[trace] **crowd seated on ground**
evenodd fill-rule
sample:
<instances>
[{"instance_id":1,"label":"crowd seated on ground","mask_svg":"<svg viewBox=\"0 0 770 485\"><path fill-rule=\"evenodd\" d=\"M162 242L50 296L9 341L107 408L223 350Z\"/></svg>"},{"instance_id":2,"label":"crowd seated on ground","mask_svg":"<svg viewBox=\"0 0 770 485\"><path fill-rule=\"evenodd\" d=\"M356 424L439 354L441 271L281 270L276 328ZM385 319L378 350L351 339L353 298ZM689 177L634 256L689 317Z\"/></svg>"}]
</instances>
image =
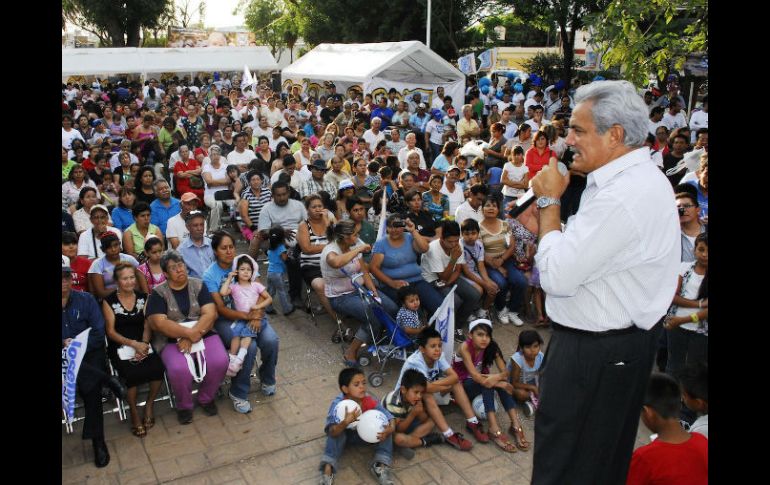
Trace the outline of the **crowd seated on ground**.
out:
<instances>
[{"instance_id":1,"label":"crowd seated on ground","mask_svg":"<svg viewBox=\"0 0 770 485\"><path fill-rule=\"evenodd\" d=\"M102 309L108 344L106 353L128 387L131 433L143 438L155 423L151 399L157 395L164 369L177 402L177 418L182 425L192 421L192 382L199 381L198 403L209 416L218 413L214 398L226 375L234 325L240 321L256 332L241 358L244 366L232 376L228 394L237 413L249 413L250 374L259 354L258 380L265 396L275 394L279 339L263 307L241 312L222 288L225 281L236 281L237 242L242 240L252 261L260 262L276 245L271 241L276 225L283 229L282 251L292 307L305 307L303 287L316 295L317 310L358 324L342 360L346 366L357 366L358 349L383 329L358 293L357 284L370 291L393 318L409 297L430 317L456 284L457 341L465 341L467 324L482 317L495 324L523 325L527 318L545 329L549 322L533 259L537 244L537 208L533 205L514 219L507 215L532 178L554 158L569 165L574 153L566 136L573 104L570 90L555 86L518 90L515 80L500 78L485 90L470 82L465 104L437 90L428 97L417 93L404 100L397 92L377 98L353 89L342 95L328 82L328 93L317 98L299 89L276 93L263 84L247 97L230 78L208 83L175 78L148 81L157 97L149 96L137 85L120 83L127 97L119 98L116 86L67 85L62 121L62 232L63 278L75 294L88 294ZM707 320L707 296L699 282L707 278L708 187L708 136L707 97L701 109L684 117L677 89L671 89L666 101L652 101L648 142L653 158L672 181L682 225L683 268L667 331L674 340L674 367L704 361L707 326L681 326L692 312L701 322ZM571 185L563 200L562 223L578 212L580 196L586 185L585 173L571 172ZM150 383L150 397L141 418L136 406L137 384ZM466 141L487 141L479 157L463 152ZM191 374L191 353L206 360L204 376ZM94 432L97 466L103 466L106 451ZM134 350L129 361L117 354L123 346ZM189 352L203 342L206 350Z\"/></svg>"}]
</instances>

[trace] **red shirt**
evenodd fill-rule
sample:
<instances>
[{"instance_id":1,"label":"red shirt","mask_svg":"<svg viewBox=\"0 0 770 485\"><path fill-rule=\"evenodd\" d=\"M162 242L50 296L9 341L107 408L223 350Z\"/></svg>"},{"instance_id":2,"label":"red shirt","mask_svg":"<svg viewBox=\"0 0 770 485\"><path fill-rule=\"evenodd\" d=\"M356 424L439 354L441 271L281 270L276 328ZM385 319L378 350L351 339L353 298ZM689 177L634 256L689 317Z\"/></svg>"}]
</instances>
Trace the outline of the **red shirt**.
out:
<instances>
[{"instance_id":1,"label":"red shirt","mask_svg":"<svg viewBox=\"0 0 770 485\"><path fill-rule=\"evenodd\" d=\"M529 170L529 180L531 180L544 166L548 164L550 159L552 156L558 158L553 150L546 148L542 155L539 154L536 147L532 146L525 154L525 164Z\"/></svg>"},{"instance_id":2,"label":"red shirt","mask_svg":"<svg viewBox=\"0 0 770 485\"><path fill-rule=\"evenodd\" d=\"M186 163L181 160L176 163L174 167L174 175L184 171L194 170L200 167L200 165L198 161L194 159L188 159ZM175 182L178 194L180 194L193 191L190 185L189 178L181 178L175 177ZM195 190L201 190L200 188Z\"/></svg>"},{"instance_id":3,"label":"red shirt","mask_svg":"<svg viewBox=\"0 0 770 485\"><path fill-rule=\"evenodd\" d=\"M85 159L84 159L82 163L82 166L87 172L93 170L95 167L94 163L92 162L90 157Z\"/></svg>"},{"instance_id":4,"label":"red shirt","mask_svg":"<svg viewBox=\"0 0 770 485\"><path fill-rule=\"evenodd\" d=\"M76 256L75 261L71 261L72 275L72 288L76 290L89 292L89 288L87 274L92 262L92 261L85 257L81 256Z\"/></svg>"},{"instance_id":5,"label":"red shirt","mask_svg":"<svg viewBox=\"0 0 770 485\"><path fill-rule=\"evenodd\" d=\"M703 485L708 483L708 440L702 435L698 433L692 433L689 440L680 444L667 443L657 440L634 451L631 461L626 485Z\"/></svg>"}]
</instances>

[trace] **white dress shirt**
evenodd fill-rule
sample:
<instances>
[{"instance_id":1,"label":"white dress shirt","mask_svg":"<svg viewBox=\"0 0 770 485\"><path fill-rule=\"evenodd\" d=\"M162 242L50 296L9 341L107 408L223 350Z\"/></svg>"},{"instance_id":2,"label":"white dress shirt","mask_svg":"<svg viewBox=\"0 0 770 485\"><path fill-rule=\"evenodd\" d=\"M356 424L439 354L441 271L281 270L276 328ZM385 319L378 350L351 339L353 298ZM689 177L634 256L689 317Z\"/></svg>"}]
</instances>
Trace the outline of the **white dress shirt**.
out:
<instances>
[{"instance_id":1,"label":"white dress shirt","mask_svg":"<svg viewBox=\"0 0 770 485\"><path fill-rule=\"evenodd\" d=\"M398 151L397 156L399 160L401 169L406 171L407 167L408 152L412 150L405 146ZM427 167L424 156L422 150L416 146L412 149L415 150L419 153L420 157L420 164L419 168L425 170L427 169Z\"/></svg>"},{"instance_id":2,"label":"white dress shirt","mask_svg":"<svg viewBox=\"0 0 770 485\"><path fill-rule=\"evenodd\" d=\"M547 296L546 311L554 321L567 327L596 332L626 328L632 325L648 330L663 316L670 305L677 285L681 248L681 236L674 196L670 183L652 161L647 147L641 147L588 174L586 188L581 198L580 211L569 220L565 232L553 231L542 237L535 259L540 272L541 285Z\"/></svg>"},{"instance_id":3,"label":"white dress shirt","mask_svg":"<svg viewBox=\"0 0 770 485\"><path fill-rule=\"evenodd\" d=\"M460 226L466 219L470 218L475 219L478 223L484 219L482 210L483 206L484 205L480 205L478 209L474 210L471 206L467 199L466 201L459 205L454 213L455 215L455 220Z\"/></svg>"}]
</instances>

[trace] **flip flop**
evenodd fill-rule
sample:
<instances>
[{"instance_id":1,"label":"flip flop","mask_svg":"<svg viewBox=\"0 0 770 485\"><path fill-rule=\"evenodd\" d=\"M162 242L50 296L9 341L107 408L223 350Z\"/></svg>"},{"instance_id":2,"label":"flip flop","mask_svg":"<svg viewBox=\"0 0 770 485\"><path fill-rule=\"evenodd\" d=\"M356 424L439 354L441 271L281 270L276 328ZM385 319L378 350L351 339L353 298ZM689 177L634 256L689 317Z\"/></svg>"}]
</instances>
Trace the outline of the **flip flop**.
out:
<instances>
[{"instance_id":1,"label":"flip flop","mask_svg":"<svg viewBox=\"0 0 770 485\"><path fill-rule=\"evenodd\" d=\"M147 433L145 428L144 425L140 424L141 425L131 427L131 431L133 435L138 437L141 438L145 437Z\"/></svg>"},{"instance_id":2,"label":"flip flop","mask_svg":"<svg viewBox=\"0 0 770 485\"><path fill-rule=\"evenodd\" d=\"M490 434L490 436L495 444L504 451L509 453L513 453L517 451L516 446L508 440L506 436L500 431L496 432L498 433Z\"/></svg>"},{"instance_id":3,"label":"flip flop","mask_svg":"<svg viewBox=\"0 0 770 485\"><path fill-rule=\"evenodd\" d=\"M143 424L146 430L148 430L152 428L155 424L155 420L154 416L145 416L143 422Z\"/></svg>"}]
</instances>

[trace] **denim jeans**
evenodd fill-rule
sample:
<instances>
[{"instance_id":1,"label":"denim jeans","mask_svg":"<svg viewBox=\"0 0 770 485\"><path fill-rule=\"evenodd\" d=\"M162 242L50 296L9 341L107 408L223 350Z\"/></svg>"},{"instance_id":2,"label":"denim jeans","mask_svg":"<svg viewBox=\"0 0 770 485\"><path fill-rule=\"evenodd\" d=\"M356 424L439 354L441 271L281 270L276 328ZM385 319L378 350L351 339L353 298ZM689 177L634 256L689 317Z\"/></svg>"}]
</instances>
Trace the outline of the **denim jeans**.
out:
<instances>
[{"instance_id":1,"label":"denim jeans","mask_svg":"<svg viewBox=\"0 0 770 485\"><path fill-rule=\"evenodd\" d=\"M356 430L347 429L336 437L332 437L327 433L326 443L324 453L321 459L320 470L323 471L326 464L330 464L335 472L337 469L337 463L343 452L347 441L351 444L363 444L376 446L373 462L378 462L390 466L392 462L393 448L392 435L389 435L384 441L374 444L367 443L360 438Z\"/></svg>"},{"instance_id":2,"label":"denim jeans","mask_svg":"<svg viewBox=\"0 0 770 485\"><path fill-rule=\"evenodd\" d=\"M267 290L269 294L280 301L282 312L285 314L289 312L293 309L293 304L291 303L284 278L284 273L274 273L268 272L267 277ZM274 308L272 304L269 307Z\"/></svg>"},{"instance_id":3,"label":"denim jeans","mask_svg":"<svg viewBox=\"0 0 770 485\"><path fill-rule=\"evenodd\" d=\"M362 323L355 335L356 338L366 343L372 343L367 321L371 322L371 328L374 335L378 335L382 328L381 323L372 313L360 297L357 292L353 292L341 296L328 298L331 306L337 314L350 316ZM388 296L380 292L383 307L387 313L393 316L397 313L398 307Z\"/></svg>"},{"instance_id":4,"label":"denim jeans","mask_svg":"<svg viewBox=\"0 0 770 485\"><path fill-rule=\"evenodd\" d=\"M473 287L469 281L459 276L455 283L457 286L455 290L454 297L455 310L457 317L455 323L455 328L460 330L464 326L468 317L480 307L482 295ZM444 299L452 287L450 285L435 289L441 294Z\"/></svg>"},{"instance_id":5,"label":"denim jeans","mask_svg":"<svg viewBox=\"0 0 770 485\"><path fill-rule=\"evenodd\" d=\"M410 283L415 289L419 295L421 307L425 309L428 317L432 316L442 303L444 298L433 286L422 279L415 282ZM380 293L385 293L392 301L398 301L396 290L384 284L380 284Z\"/></svg>"},{"instance_id":6,"label":"denim jeans","mask_svg":"<svg viewBox=\"0 0 770 485\"><path fill-rule=\"evenodd\" d=\"M495 299L494 305L497 310L501 310L506 304L506 296L510 290L510 298L508 299L507 306L510 311L518 312L523 302L525 291L528 285L527 279L516 267L512 259L508 259L503 265L509 274L505 278L498 270L487 267L487 271L491 279L499 286L500 290Z\"/></svg>"},{"instance_id":7,"label":"denim jeans","mask_svg":"<svg viewBox=\"0 0 770 485\"><path fill-rule=\"evenodd\" d=\"M483 397L484 407L486 413L492 412L496 411L495 404L494 393L497 392L504 409L506 412L515 407L515 402L511 394L500 388L487 388L476 382L471 378L463 380L463 387L471 403L480 393Z\"/></svg>"},{"instance_id":8,"label":"denim jeans","mask_svg":"<svg viewBox=\"0 0 770 485\"><path fill-rule=\"evenodd\" d=\"M247 350L242 369L231 380L230 392L236 397L243 399L247 399L250 386L250 377L256 358L257 346L261 354L261 364L259 368L259 379L263 385L276 385L275 372L279 346L279 338L268 322L267 318L262 318L261 329L257 338L253 338ZM214 324L216 332L228 348L233 337L231 327L232 321L219 317Z\"/></svg>"}]
</instances>

